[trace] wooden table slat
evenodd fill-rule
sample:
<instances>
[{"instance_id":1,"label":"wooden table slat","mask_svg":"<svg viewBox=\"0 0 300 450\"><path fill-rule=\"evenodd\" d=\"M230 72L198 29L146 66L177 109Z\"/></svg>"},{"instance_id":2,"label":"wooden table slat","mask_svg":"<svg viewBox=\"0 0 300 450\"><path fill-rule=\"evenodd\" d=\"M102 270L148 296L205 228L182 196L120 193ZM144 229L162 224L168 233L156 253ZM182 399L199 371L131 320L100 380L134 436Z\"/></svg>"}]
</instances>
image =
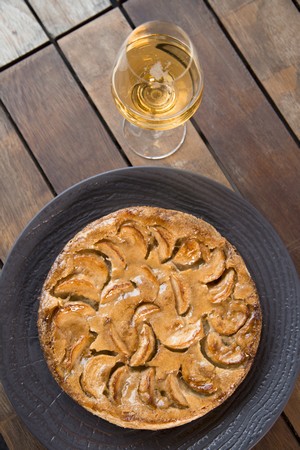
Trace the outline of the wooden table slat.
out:
<instances>
[{"instance_id":1,"label":"wooden table slat","mask_svg":"<svg viewBox=\"0 0 300 450\"><path fill-rule=\"evenodd\" d=\"M49 201L52 199L52 195L45 181L21 142L11 123L2 109L0 109L0 188L1 208L3 212L0 215L0 233L1 237L0 256L4 262L14 241L30 219Z\"/></svg>"},{"instance_id":2,"label":"wooden table slat","mask_svg":"<svg viewBox=\"0 0 300 450\"><path fill-rule=\"evenodd\" d=\"M49 46L0 74L2 97L6 106L44 171L56 191L60 192L78 181L101 172L126 166L125 162L101 122L83 94L56 50L53 46Z\"/></svg>"},{"instance_id":3,"label":"wooden table slat","mask_svg":"<svg viewBox=\"0 0 300 450\"><path fill-rule=\"evenodd\" d=\"M113 101L110 89L110 78L115 56L119 48L131 30L126 20L118 9L114 9L83 27L77 30L58 41L65 54L71 63L84 86L121 145L133 165L170 166L183 169L187 169L215 179L225 185L230 186L228 181L194 128L191 123L188 123L188 131L186 140L183 147L172 156L162 160L147 160L138 156L129 149L124 139L122 131L123 120Z\"/></svg>"},{"instance_id":4,"label":"wooden table slat","mask_svg":"<svg viewBox=\"0 0 300 450\"><path fill-rule=\"evenodd\" d=\"M1 432L2 425L5 421L9 419L15 415L15 412L4 390L2 383L0 382L0 432Z\"/></svg>"},{"instance_id":5,"label":"wooden table slat","mask_svg":"<svg viewBox=\"0 0 300 450\"><path fill-rule=\"evenodd\" d=\"M254 446L252 450L299 450L299 445L295 436L291 432L288 426L281 416L276 422L272 428L259 442L259 443Z\"/></svg>"},{"instance_id":6,"label":"wooden table slat","mask_svg":"<svg viewBox=\"0 0 300 450\"><path fill-rule=\"evenodd\" d=\"M20 450L21 447L24 450L47 450L30 432L17 415L3 423L2 431L1 433L9 449L10 450Z\"/></svg>"},{"instance_id":7,"label":"wooden table slat","mask_svg":"<svg viewBox=\"0 0 300 450\"><path fill-rule=\"evenodd\" d=\"M10 450L20 450L20 442L22 445L22 450L45 450L45 447L41 445L39 441L34 437L16 414L9 400L6 395L2 385L0 382L0 433L8 446ZM2 450L1 444L0 440L0 447Z\"/></svg>"},{"instance_id":8,"label":"wooden table slat","mask_svg":"<svg viewBox=\"0 0 300 450\"><path fill-rule=\"evenodd\" d=\"M292 394L284 410L284 411L297 434L300 436L300 382L300 376L299 376Z\"/></svg>"},{"instance_id":9,"label":"wooden table slat","mask_svg":"<svg viewBox=\"0 0 300 450\"><path fill-rule=\"evenodd\" d=\"M300 16L295 6L291 1L283 0L264 1L258 0L249 1L245 0L233 0L222 2L215 0L209 0L209 2L253 70L299 139L300 137L300 56L299 52L300 44Z\"/></svg>"},{"instance_id":10,"label":"wooden table slat","mask_svg":"<svg viewBox=\"0 0 300 450\"><path fill-rule=\"evenodd\" d=\"M51 35L56 36L66 31L111 6L110 0L91 0L87 1L83 0L53 0L49 1L43 0L29 0L31 5Z\"/></svg>"},{"instance_id":11,"label":"wooden table slat","mask_svg":"<svg viewBox=\"0 0 300 450\"><path fill-rule=\"evenodd\" d=\"M5 65L17 58L48 41L48 39L45 33L32 14L30 10L23 0L1 0L0 5L0 67Z\"/></svg>"}]
</instances>

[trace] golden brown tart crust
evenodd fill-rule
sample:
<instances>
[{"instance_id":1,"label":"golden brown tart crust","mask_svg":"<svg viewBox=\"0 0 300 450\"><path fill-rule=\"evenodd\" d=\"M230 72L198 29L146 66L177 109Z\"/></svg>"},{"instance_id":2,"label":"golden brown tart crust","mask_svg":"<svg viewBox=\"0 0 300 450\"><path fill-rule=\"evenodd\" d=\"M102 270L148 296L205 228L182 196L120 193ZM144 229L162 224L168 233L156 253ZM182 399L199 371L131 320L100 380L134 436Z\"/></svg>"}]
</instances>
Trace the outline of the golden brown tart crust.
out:
<instances>
[{"instance_id":1,"label":"golden brown tart crust","mask_svg":"<svg viewBox=\"0 0 300 450\"><path fill-rule=\"evenodd\" d=\"M42 288L38 322L40 341L52 374L63 389L82 406L98 416L123 427L146 429L161 429L181 425L206 414L230 396L248 373L257 350L261 331L261 314L258 296L254 284L242 259L233 246L210 225L202 220L181 212L152 207L133 207L117 211L90 224L75 236L65 247L54 263Z\"/></svg>"}]
</instances>

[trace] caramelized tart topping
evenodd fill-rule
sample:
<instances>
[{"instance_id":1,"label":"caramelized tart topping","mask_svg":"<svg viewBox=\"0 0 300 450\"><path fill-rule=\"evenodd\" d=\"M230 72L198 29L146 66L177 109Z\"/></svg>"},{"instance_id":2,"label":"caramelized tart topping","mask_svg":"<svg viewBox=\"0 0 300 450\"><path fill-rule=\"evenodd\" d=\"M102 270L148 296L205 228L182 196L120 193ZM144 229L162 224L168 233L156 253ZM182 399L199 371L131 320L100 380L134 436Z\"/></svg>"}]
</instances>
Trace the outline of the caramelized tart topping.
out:
<instances>
[{"instance_id":1,"label":"caramelized tart topping","mask_svg":"<svg viewBox=\"0 0 300 450\"><path fill-rule=\"evenodd\" d=\"M45 282L41 295L38 323L40 339L50 370L63 389L88 410L120 426L145 429L159 429L181 425L205 414L223 402L237 387L247 374L257 350L261 329L261 313L255 286L242 259L228 241L206 222L181 212L148 207L134 207L115 212L90 224L70 241L55 262Z\"/></svg>"}]
</instances>

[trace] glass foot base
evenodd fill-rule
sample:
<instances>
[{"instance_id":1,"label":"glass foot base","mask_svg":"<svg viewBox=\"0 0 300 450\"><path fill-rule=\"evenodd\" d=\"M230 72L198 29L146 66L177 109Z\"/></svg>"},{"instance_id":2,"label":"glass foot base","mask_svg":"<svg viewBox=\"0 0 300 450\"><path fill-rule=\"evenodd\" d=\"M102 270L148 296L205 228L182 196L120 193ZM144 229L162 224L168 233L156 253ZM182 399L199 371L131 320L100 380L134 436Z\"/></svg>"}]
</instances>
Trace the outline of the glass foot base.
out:
<instances>
[{"instance_id":1,"label":"glass foot base","mask_svg":"<svg viewBox=\"0 0 300 450\"><path fill-rule=\"evenodd\" d=\"M185 139L186 133L186 123L174 129L164 131L148 130L140 128L124 120L123 127L123 133L127 143L132 151L142 157L149 159L162 159L175 153L181 146Z\"/></svg>"}]
</instances>

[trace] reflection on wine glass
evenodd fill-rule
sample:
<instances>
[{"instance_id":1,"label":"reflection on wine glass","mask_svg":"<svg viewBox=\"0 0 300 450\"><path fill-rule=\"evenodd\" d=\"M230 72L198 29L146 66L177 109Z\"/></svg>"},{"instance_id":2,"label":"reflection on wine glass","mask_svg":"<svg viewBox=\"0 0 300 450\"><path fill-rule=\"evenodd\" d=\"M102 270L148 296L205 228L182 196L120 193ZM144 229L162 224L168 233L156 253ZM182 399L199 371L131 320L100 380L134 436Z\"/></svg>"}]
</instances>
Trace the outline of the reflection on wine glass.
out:
<instances>
[{"instance_id":1,"label":"reflection on wine glass","mask_svg":"<svg viewBox=\"0 0 300 450\"><path fill-rule=\"evenodd\" d=\"M188 36L181 28L174 24L160 21L153 21L144 24L135 29L126 40L119 51L112 74L112 94L118 108L125 118L123 130L127 143L132 150L139 155L149 159L161 159L174 153L184 141L186 133L186 122L194 113L200 104L203 91L203 76L194 47Z\"/></svg>"}]
</instances>

